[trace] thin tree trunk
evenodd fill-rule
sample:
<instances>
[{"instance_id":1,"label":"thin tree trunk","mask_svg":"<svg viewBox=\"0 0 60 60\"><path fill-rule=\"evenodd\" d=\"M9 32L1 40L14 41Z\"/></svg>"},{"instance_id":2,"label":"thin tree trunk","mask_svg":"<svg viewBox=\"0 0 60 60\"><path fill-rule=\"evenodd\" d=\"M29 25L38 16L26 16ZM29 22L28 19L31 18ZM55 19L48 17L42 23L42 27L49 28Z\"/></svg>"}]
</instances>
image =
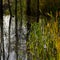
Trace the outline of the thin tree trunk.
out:
<instances>
[{"instance_id":1,"label":"thin tree trunk","mask_svg":"<svg viewBox=\"0 0 60 60\"><path fill-rule=\"evenodd\" d=\"M1 31L1 26L2 18L2 0L0 0L0 31ZM1 49L1 41L2 39L0 39L0 55L0 60L1 60L1 52L2 54ZM0 33L1 36L1 34L1 32ZM1 37L0 35L0 37L1 38Z\"/></svg>"},{"instance_id":2,"label":"thin tree trunk","mask_svg":"<svg viewBox=\"0 0 60 60\"><path fill-rule=\"evenodd\" d=\"M39 22L39 0L37 0L37 22Z\"/></svg>"},{"instance_id":3,"label":"thin tree trunk","mask_svg":"<svg viewBox=\"0 0 60 60\"><path fill-rule=\"evenodd\" d=\"M18 26L17 21L18 23L17 14L17 0L15 0L15 30L16 36L15 34L16 38L16 51L15 49L16 53L16 60L18 60L18 35L17 28Z\"/></svg>"},{"instance_id":4,"label":"thin tree trunk","mask_svg":"<svg viewBox=\"0 0 60 60\"><path fill-rule=\"evenodd\" d=\"M23 19L22 11L23 13L22 8L22 0L20 0L20 34L22 30L22 17Z\"/></svg>"},{"instance_id":5,"label":"thin tree trunk","mask_svg":"<svg viewBox=\"0 0 60 60\"><path fill-rule=\"evenodd\" d=\"M0 32L1 30L1 26L2 16L1 18L2 12L1 14L2 8L2 0L0 0ZM1 52L2 54L1 49L1 38L0 41L0 60L1 60ZM0 33L0 39L1 37L1 31Z\"/></svg>"},{"instance_id":6,"label":"thin tree trunk","mask_svg":"<svg viewBox=\"0 0 60 60\"><path fill-rule=\"evenodd\" d=\"M10 32L11 24L12 14L10 5L10 1L8 0L8 3L10 15L9 26L9 31L8 29L9 35L9 42L8 51L8 55L7 60L9 59L10 51L10 43L11 45L10 40Z\"/></svg>"},{"instance_id":7,"label":"thin tree trunk","mask_svg":"<svg viewBox=\"0 0 60 60\"><path fill-rule=\"evenodd\" d=\"M3 60L5 60L5 56L4 45L3 33L3 11L2 0L0 0L0 9L1 9L0 13L0 17L1 21L0 20L1 28L1 40L3 52ZM1 60L1 56L0 58Z\"/></svg>"},{"instance_id":8,"label":"thin tree trunk","mask_svg":"<svg viewBox=\"0 0 60 60\"><path fill-rule=\"evenodd\" d=\"M30 17L31 11L30 6L31 0L27 0L27 12L26 10L27 16L27 34L26 38L27 42L29 41L28 38L29 40L30 28L31 26L30 21ZM29 49L30 51L29 46L29 45L28 43L27 49L27 60L32 60L30 58L30 54Z\"/></svg>"}]
</instances>

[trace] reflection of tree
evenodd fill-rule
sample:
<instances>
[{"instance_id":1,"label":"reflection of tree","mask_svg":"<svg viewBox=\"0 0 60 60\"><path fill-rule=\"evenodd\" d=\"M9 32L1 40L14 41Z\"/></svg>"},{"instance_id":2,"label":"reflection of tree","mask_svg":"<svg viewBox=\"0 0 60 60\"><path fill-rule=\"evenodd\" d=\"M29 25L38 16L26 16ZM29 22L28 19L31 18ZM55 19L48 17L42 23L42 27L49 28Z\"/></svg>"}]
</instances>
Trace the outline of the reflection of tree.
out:
<instances>
[{"instance_id":1,"label":"reflection of tree","mask_svg":"<svg viewBox=\"0 0 60 60\"><path fill-rule=\"evenodd\" d=\"M8 51L8 55L7 60L9 59L10 51L10 34L11 22L12 16L10 4L10 1L8 0L8 4L10 15L9 26L9 42Z\"/></svg>"},{"instance_id":2,"label":"reflection of tree","mask_svg":"<svg viewBox=\"0 0 60 60\"><path fill-rule=\"evenodd\" d=\"M17 0L15 0L15 32L16 36L15 34L16 38L16 45L15 43L16 47L15 46L16 50L15 49L16 53L16 60L18 60L18 36L17 27L18 25L17 20L18 22L17 15Z\"/></svg>"},{"instance_id":3,"label":"reflection of tree","mask_svg":"<svg viewBox=\"0 0 60 60\"><path fill-rule=\"evenodd\" d=\"M22 0L20 0L20 34L22 31L22 20L23 16L22 11L23 13L22 6Z\"/></svg>"},{"instance_id":4,"label":"reflection of tree","mask_svg":"<svg viewBox=\"0 0 60 60\"><path fill-rule=\"evenodd\" d=\"M27 16L27 34L26 39L28 43L28 41L30 30L30 24L31 26L30 21L30 17L29 16L31 15L31 11L30 6L31 0L27 0L27 12L26 10ZM29 44L27 47L27 60L31 60L30 57L30 52L28 51L29 49Z\"/></svg>"},{"instance_id":5,"label":"reflection of tree","mask_svg":"<svg viewBox=\"0 0 60 60\"><path fill-rule=\"evenodd\" d=\"M2 0L0 0L0 27L1 25L1 16L2 12L1 14L2 8ZM1 48L0 50L0 60L1 60ZM1 39L0 41L0 49L1 47ZM1 26L0 28L1 30ZM1 32L0 34L1 35ZM2 36L0 36L0 37L1 37Z\"/></svg>"},{"instance_id":6,"label":"reflection of tree","mask_svg":"<svg viewBox=\"0 0 60 60\"><path fill-rule=\"evenodd\" d=\"M1 42L0 43L3 43L1 44L0 45L0 49L2 46L3 51L2 49L3 53L3 60L5 60L5 56L4 45L3 33L3 9L2 4L2 0L0 0L0 20L1 32ZM1 53L1 48L0 50L0 55ZM0 56L0 60L1 60L1 54Z\"/></svg>"},{"instance_id":7,"label":"reflection of tree","mask_svg":"<svg viewBox=\"0 0 60 60\"><path fill-rule=\"evenodd\" d=\"M37 0L37 22L39 22L39 0Z\"/></svg>"},{"instance_id":8,"label":"reflection of tree","mask_svg":"<svg viewBox=\"0 0 60 60\"><path fill-rule=\"evenodd\" d=\"M49 18L50 17L49 15L50 15L50 10L55 18L56 16L55 14L57 9L58 14L60 13L59 13L57 8L59 7L59 4L58 3L59 0L56 0L54 1L54 0L49 0L47 1L47 0L26 0L27 3L26 14L27 14L27 36L26 37L27 42L29 42L29 36L31 31L30 30L31 30L31 23L33 23L33 22L39 22L39 15L41 14L39 12L43 13L41 15L44 15L44 17L46 17ZM15 44L16 46L15 46L15 50L16 50L16 60L18 60L18 32L17 32L17 21L19 21L17 20L17 17L19 18L20 17L20 33L22 29L22 18L23 18L22 15L23 15L23 13L22 13L22 8L25 9L25 7L23 7L24 5L22 4L23 2L22 0L20 0L20 2L19 3L17 3L18 2L18 0L14 1L14 4L10 7L10 0L8 0L8 4L7 4L9 8L9 13L10 13L10 20L9 20L9 47L8 47L8 57L7 60L8 60L9 57L9 53L10 53L10 45L11 43L10 43L10 29L11 29L11 18L12 18L12 14L13 14L13 12L11 13L11 9L16 12L14 12L15 13L15 33L16 33L16 42L15 42L16 44ZM1 34L1 41L2 41L3 47L4 47L4 41L3 41L3 20L2 20L3 18L2 18L2 12L0 12L0 19L1 19L0 24L1 25L1 32L2 32ZM27 46L27 55L28 55L28 58L26 59L31 60L32 57L31 57L31 55L29 51L30 50L29 45ZM5 56L4 56L4 48L3 48L3 58L5 58ZM20 6L17 8L17 4L19 5L20 4ZM0 5L0 10L1 10L2 6ZM31 20L35 20L31 22ZM1 44L0 44L0 48L1 48ZM0 55L0 59L1 59L1 55ZM19 13L18 13L20 11L20 16ZM1 53L1 50L0 50L0 53ZM13 0L11 0L12 2ZM19 15L19 17L17 15ZM33 17L33 19L31 17ZM32 39L34 39L33 37ZM60 11L60 8L59 11ZM49 20L49 19L46 19ZM42 53L43 53L43 50ZM14 5L16 5L14 6ZM20 8L18 9L18 8ZM44 20L46 20L44 19ZM37 24L36 25L37 26ZM37 42L38 43L38 41ZM37 53L35 52L35 53ZM1 1L1 0L0 0ZM5 1L5 0L4 1ZM7 1L7 0L6 0ZM57 2L56 2L57 1ZM1 2L0 2L1 3ZM12 7L13 6L13 7ZM5 8L5 7L4 7ZM12 7L12 8L11 7ZM13 8L13 9L12 8ZM41 11L40 10L41 10ZM17 11L18 11L18 12ZM41 11L42 11L42 12ZM18 14L17 14L18 13ZM25 15L25 14L24 14ZM58 17L57 17L58 18ZM47 21L46 21L47 22ZM59 27L60 28L60 27ZM52 45L52 44L51 44ZM37 45L38 46L38 45ZM50 47L49 47L50 48ZM36 50L35 50L36 51ZM45 51L44 51L45 52ZM36 57L37 57L37 56ZM31 58L30 57L31 57Z\"/></svg>"},{"instance_id":9,"label":"reflection of tree","mask_svg":"<svg viewBox=\"0 0 60 60\"><path fill-rule=\"evenodd\" d=\"M35 0L35 1L33 0L33 2L31 0L27 0L27 10L26 10L26 13L27 13L27 36L26 37L27 42L29 42L30 29L31 30L31 16L34 17L34 19L33 19L34 21L39 22L39 0ZM31 60L32 58L31 54L30 53L29 43L27 47L27 60ZM34 4L34 7L33 7L33 4ZM35 18L36 18L36 19ZM35 19L35 20L34 19Z\"/></svg>"}]
</instances>

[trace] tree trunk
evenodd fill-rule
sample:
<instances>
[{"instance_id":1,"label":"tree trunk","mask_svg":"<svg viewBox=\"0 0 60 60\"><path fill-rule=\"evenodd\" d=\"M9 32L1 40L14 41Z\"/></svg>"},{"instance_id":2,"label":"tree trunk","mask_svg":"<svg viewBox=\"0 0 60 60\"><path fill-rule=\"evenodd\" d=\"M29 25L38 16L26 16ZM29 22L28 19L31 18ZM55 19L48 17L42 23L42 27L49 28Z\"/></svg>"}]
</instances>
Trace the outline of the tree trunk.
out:
<instances>
[{"instance_id":1,"label":"tree trunk","mask_svg":"<svg viewBox=\"0 0 60 60\"><path fill-rule=\"evenodd\" d=\"M11 24L12 14L10 5L10 1L8 0L8 3L10 15L9 26L9 31L8 29L9 35L9 42L8 51L8 55L7 60L9 59L10 51L10 43L11 45L10 40L10 32Z\"/></svg>"},{"instance_id":2,"label":"tree trunk","mask_svg":"<svg viewBox=\"0 0 60 60\"><path fill-rule=\"evenodd\" d=\"M1 43L3 44L0 44L0 49L2 45L3 53L3 60L5 60L5 56L4 45L3 33L3 11L2 0L0 0L0 20L1 32ZM0 60L1 60L1 55L0 56ZM1 50L0 52L1 53Z\"/></svg>"},{"instance_id":3,"label":"tree trunk","mask_svg":"<svg viewBox=\"0 0 60 60\"><path fill-rule=\"evenodd\" d=\"M23 13L22 6L22 0L20 0L20 34L22 30L22 20L23 16L22 11Z\"/></svg>"},{"instance_id":4,"label":"tree trunk","mask_svg":"<svg viewBox=\"0 0 60 60\"><path fill-rule=\"evenodd\" d=\"M39 22L39 0L37 0L37 22Z\"/></svg>"},{"instance_id":5,"label":"tree trunk","mask_svg":"<svg viewBox=\"0 0 60 60\"><path fill-rule=\"evenodd\" d=\"M1 27L2 17L2 0L0 0L0 31L1 31ZM1 50L0 48L0 59L1 60L1 52L2 54ZM0 47L1 49L1 38L0 40ZM0 33L0 38L1 36L1 32Z\"/></svg>"},{"instance_id":6,"label":"tree trunk","mask_svg":"<svg viewBox=\"0 0 60 60\"><path fill-rule=\"evenodd\" d=\"M18 23L17 14L17 0L15 0L15 30L16 36L15 34L16 38L16 51L15 49L16 53L16 60L18 60L18 33L17 28L18 26L17 21Z\"/></svg>"},{"instance_id":7,"label":"tree trunk","mask_svg":"<svg viewBox=\"0 0 60 60\"><path fill-rule=\"evenodd\" d=\"M30 6L31 0L27 0L27 12L26 10L27 16L27 34L26 38L27 42L29 41L28 38L29 40L30 28L31 27L30 20L31 11ZM32 60L30 58L30 54L29 49L30 51L29 47L29 43L28 45L27 48L27 60Z\"/></svg>"}]
</instances>

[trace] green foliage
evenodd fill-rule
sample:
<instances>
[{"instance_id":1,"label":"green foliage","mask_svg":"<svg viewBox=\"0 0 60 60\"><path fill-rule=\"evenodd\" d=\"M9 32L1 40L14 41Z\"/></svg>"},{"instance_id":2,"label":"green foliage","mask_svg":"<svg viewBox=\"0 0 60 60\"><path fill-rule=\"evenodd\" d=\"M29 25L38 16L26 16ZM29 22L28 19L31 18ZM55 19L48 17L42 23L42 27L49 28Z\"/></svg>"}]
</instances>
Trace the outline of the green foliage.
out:
<instances>
[{"instance_id":1,"label":"green foliage","mask_svg":"<svg viewBox=\"0 0 60 60\"><path fill-rule=\"evenodd\" d=\"M48 28L45 21L44 17L43 19L41 19L39 23L34 22L33 24L31 24L31 31L30 31L29 41L27 42L27 47L29 45L29 48L30 48L30 54L32 54L32 60L36 60L39 59L40 60L44 59L44 60L53 60L56 59L57 56L57 53L56 52L58 51L56 50L56 46L55 46L54 38L52 39L52 36L53 34L50 33L50 29L51 27L48 26ZM48 23L47 24L48 24ZM55 52L55 53L54 53Z\"/></svg>"}]
</instances>

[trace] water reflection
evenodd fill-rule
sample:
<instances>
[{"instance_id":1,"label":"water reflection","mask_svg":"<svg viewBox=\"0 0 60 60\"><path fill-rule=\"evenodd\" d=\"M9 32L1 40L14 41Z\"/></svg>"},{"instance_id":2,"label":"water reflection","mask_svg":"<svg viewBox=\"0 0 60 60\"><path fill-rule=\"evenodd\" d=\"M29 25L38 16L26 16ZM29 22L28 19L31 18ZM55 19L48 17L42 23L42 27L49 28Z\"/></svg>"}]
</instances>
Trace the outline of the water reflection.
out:
<instances>
[{"instance_id":1,"label":"water reflection","mask_svg":"<svg viewBox=\"0 0 60 60\"><path fill-rule=\"evenodd\" d=\"M18 52L23 52L21 53L23 54L19 53L19 57L18 55L19 59L20 60L20 59L23 60L27 60L26 55L26 37L25 39L26 35L26 30L27 32L26 27L26 25L25 27L23 23L21 34L19 31L19 30L18 28L19 38L19 45L20 43ZM6 15L8 16L3 16L3 21L4 19L3 24L3 28L4 36L3 34L4 38L4 42L5 56L5 60L7 60L8 54L8 49L9 41L8 43L9 36L8 38L9 34L8 30L9 28L9 23L10 15ZM10 49L9 60L16 60L16 55L14 47L15 47L15 40L16 42L15 35L15 17L12 17L12 20L10 32L10 37L11 45ZM3 57L1 55L1 60L3 60Z\"/></svg>"}]
</instances>

